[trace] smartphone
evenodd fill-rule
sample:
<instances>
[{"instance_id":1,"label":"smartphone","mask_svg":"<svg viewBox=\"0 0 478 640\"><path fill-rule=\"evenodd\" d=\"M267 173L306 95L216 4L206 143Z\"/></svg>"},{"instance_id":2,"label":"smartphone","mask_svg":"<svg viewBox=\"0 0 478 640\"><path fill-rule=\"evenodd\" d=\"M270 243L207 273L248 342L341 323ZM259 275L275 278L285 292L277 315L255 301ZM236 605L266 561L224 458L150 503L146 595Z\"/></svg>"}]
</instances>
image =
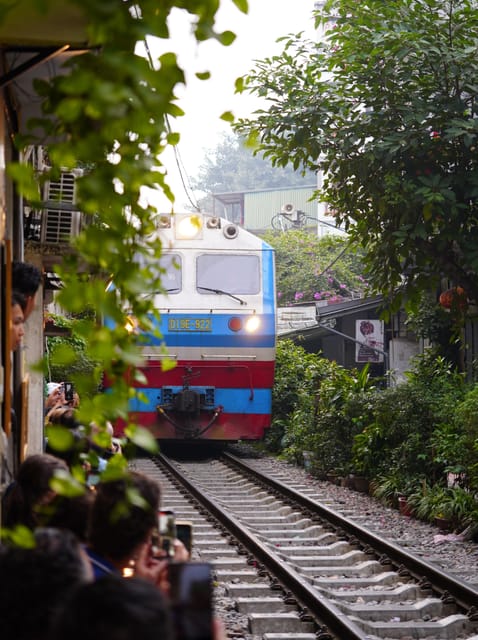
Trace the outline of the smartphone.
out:
<instances>
[{"instance_id":1,"label":"smartphone","mask_svg":"<svg viewBox=\"0 0 478 640\"><path fill-rule=\"evenodd\" d=\"M65 402L72 402L74 399L74 386L72 382L64 382L63 385Z\"/></svg>"},{"instance_id":2,"label":"smartphone","mask_svg":"<svg viewBox=\"0 0 478 640\"><path fill-rule=\"evenodd\" d=\"M207 563L195 562L171 562L168 568L169 574L171 608L173 617L175 640L212 640L213 602L213 586L211 565Z\"/></svg>"},{"instance_id":3,"label":"smartphone","mask_svg":"<svg viewBox=\"0 0 478 640\"><path fill-rule=\"evenodd\" d=\"M183 543L189 554L191 557L192 549L192 522L188 521L176 520L176 533L177 539Z\"/></svg>"},{"instance_id":4,"label":"smartphone","mask_svg":"<svg viewBox=\"0 0 478 640\"><path fill-rule=\"evenodd\" d=\"M174 541L177 537L177 535L174 511L166 509L164 510L160 510L158 516L158 526L160 538L160 544L162 549L167 552L168 555L173 556L174 554Z\"/></svg>"}]
</instances>

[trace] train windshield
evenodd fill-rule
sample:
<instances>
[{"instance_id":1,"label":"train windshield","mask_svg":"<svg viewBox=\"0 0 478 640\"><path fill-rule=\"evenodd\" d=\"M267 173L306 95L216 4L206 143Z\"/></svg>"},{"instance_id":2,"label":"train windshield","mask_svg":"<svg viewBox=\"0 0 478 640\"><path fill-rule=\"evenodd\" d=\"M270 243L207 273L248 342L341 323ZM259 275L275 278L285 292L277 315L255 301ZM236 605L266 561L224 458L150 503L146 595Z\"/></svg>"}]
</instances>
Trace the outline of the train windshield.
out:
<instances>
[{"instance_id":1,"label":"train windshield","mask_svg":"<svg viewBox=\"0 0 478 640\"><path fill-rule=\"evenodd\" d=\"M251 295L259 293L261 289L260 260L258 255L211 254L204 254L197 257L197 275L196 284L199 294L205 294L215 290L230 294L247 294Z\"/></svg>"},{"instance_id":2,"label":"train windshield","mask_svg":"<svg viewBox=\"0 0 478 640\"><path fill-rule=\"evenodd\" d=\"M169 253L165 253L161 255L160 261L161 277L161 282L165 292L168 293L179 293L182 288L182 262L180 254Z\"/></svg>"}]
</instances>

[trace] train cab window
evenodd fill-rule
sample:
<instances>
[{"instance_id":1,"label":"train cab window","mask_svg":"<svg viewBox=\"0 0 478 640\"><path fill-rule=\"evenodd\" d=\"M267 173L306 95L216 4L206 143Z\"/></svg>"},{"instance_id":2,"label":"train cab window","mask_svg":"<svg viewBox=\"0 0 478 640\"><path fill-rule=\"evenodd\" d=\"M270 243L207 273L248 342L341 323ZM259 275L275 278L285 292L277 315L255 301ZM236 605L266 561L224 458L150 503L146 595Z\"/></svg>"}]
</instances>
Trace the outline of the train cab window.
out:
<instances>
[{"instance_id":1,"label":"train cab window","mask_svg":"<svg viewBox=\"0 0 478 640\"><path fill-rule=\"evenodd\" d=\"M197 257L197 263L196 286L199 294L209 294L213 292L221 293L251 295L259 293L261 289L260 258L256 255L212 254L204 254Z\"/></svg>"},{"instance_id":2,"label":"train cab window","mask_svg":"<svg viewBox=\"0 0 478 640\"><path fill-rule=\"evenodd\" d=\"M170 253L165 253L160 257L161 281L162 285L165 292L171 294L175 294L180 292L182 288L182 262L180 254Z\"/></svg>"}]
</instances>

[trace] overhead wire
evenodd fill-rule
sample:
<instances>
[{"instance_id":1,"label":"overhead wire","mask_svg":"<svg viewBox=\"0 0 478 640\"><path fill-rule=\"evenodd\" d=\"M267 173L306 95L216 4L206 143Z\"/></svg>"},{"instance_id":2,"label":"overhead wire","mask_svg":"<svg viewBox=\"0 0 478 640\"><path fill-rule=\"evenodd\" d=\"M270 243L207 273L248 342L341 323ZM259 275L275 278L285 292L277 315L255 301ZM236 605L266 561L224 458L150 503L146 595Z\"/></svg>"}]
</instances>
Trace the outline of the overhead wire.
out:
<instances>
[{"instance_id":1,"label":"overhead wire","mask_svg":"<svg viewBox=\"0 0 478 640\"><path fill-rule=\"evenodd\" d=\"M200 208L198 203L193 194L193 191L188 173L186 170L178 148L178 144L173 145L173 151L176 164L183 189L189 202L194 209L199 212ZM144 44L145 50L150 67L154 70L154 63L150 48L146 36L144 39ZM165 126L169 134L173 131L167 114L164 114Z\"/></svg>"}]
</instances>

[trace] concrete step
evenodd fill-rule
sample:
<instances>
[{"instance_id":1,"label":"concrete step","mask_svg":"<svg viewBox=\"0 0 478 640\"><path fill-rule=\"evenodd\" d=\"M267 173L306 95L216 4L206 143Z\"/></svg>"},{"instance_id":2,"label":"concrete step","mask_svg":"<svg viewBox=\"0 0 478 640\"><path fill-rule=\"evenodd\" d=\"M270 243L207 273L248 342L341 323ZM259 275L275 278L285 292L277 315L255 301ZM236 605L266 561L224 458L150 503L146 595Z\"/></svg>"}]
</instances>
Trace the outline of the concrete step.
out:
<instances>
[{"instance_id":1,"label":"concrete step","mask_svg":"<svg viewBox=\"0 0 478 640\"><path fill-rule=\"evenodd\" d=\"M369 622L362 620L353 618L353 621L368 634L394 639L398 640L405 637L439 640L446 640L457 637L461 634L465 634L471 630L470 623L466 616L459 614L455 614L438 621L428 622L407 621L403 622Z\"/></svg>"},{"instance_id":2,"label":"concrete step","mask_svg":"<svg viewBox=\"0 0 478 640\"><path fill-rule=\"evenodd\" d=\"M262 635L265 633L279 633L302 632L312 633L314 629L314 623L303 623L297 612L291 612L287 613L253 613L248 616L250 632L254 635Z\"/></svg>"}]
</instances>

